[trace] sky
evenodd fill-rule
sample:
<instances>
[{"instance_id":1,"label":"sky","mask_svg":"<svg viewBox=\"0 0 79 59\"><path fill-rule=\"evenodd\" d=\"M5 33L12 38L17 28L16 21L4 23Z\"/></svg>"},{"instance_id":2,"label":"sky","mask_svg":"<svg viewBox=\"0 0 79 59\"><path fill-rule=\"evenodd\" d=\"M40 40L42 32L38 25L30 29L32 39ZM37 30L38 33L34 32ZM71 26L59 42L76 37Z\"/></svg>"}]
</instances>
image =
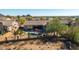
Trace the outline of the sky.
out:
<instances>
[{"instance_id":1,"label":"sky","mask_svg":"<svg viewBox=\"0 0 79 59\"><path fill-rule=\"evenodd\" d=\"M25 15L29 14L33 16L79 16L79 9L0 9L0 13L4 15L10 15L14 16L19 15Z\"/></svg>"}]
</instances>

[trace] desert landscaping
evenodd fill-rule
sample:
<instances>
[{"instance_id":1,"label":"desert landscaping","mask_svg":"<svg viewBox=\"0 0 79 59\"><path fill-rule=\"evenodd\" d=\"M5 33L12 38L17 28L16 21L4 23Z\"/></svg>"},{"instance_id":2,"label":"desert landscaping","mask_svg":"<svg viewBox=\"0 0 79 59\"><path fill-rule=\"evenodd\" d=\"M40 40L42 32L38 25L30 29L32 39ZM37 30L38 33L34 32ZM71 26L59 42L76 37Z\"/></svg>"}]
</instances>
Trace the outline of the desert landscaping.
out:
<instances>
[{"instance_id":1,"label":"desert landscaping","mask_svg":"<svg viewBox=\"0 0 79 59\"><path fill-rule=\"evenodd\" d=\"M51 43L49 42L45 43L45 44L38 40L28 40L30 41L26 41L12 42L4 43L0 44L0 50L59 50L63 48L63 43L58 41L58 42Z\"/></svg>"},{"instance_id":2,"label":"desert landscaping","mask_svg":"<svg viewBox=\"0 0 79 59\"><path fill-rule=\"evenodd\" d=\"M79 48L79 17L77 16L32 16L28 14L29 15L20 15L22 16L15 15L17 16L4 15L0 14L0 50L74 50L72 49L78 50Z\"/></svg>"}]
</instances>

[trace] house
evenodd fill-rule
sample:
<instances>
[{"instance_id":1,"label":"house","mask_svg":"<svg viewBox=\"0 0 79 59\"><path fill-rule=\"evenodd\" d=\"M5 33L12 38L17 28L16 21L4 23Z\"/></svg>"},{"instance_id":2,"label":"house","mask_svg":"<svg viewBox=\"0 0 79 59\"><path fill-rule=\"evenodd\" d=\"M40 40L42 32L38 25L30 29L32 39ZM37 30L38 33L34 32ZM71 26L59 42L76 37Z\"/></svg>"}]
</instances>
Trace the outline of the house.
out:
<instances>
[{"instance_id":1,"label":"house","mask_svg":"<svg viewBox=\"0 0 79 59\"><path fill-rule=\"evenodd\" d=\"M44 32L45 30L46 25L48 21L46 20L40 20L36 21L32 20L31 21L27 21L23 26L23 30L27 31L31 31L40 32Z\"/></svg>"}]
</instances>

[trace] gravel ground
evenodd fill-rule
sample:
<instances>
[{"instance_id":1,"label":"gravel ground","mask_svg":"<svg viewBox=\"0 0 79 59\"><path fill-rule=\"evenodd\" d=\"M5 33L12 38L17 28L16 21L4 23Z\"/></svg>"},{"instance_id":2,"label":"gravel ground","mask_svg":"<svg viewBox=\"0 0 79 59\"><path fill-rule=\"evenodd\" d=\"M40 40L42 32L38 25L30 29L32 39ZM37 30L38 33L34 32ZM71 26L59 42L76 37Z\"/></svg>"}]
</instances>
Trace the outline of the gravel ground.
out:
<instances>
[{"instance_id":1,"label":"gravel ground","mask_svg":"<svg viewBox=\"0 0 79 59\"><path fill-rule=\"evenodd\" d=\"M57 42L49 43L51 42L44 43L39 40L28 40L30 41L26 41L12 42L0 44L0 50L59 50L63 47L63 43L59 41Z\"/></svg>"}]
</instances>

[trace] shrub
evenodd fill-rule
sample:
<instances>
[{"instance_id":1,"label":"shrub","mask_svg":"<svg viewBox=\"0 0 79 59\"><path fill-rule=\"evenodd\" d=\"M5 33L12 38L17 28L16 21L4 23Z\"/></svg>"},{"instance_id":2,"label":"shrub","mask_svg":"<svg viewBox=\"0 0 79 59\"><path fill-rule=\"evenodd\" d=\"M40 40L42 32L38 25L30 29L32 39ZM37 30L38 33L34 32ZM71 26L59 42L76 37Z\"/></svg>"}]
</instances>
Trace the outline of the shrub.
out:
<instances>
[{"instance_id":1,"label":"shrub","mask_svg":"<svg viewBox=\"0 0 79 59\"><path fill-rule=\"evenodd\" d=\"M79 44L79 32L77 33L75 33L74 38L73 40L77 43Z\"/></svg>"},{"instance_id":2,"label":"shrub","mask_svg":"<svg viewBox=\"0 0 79 59\"><path fill-rule=\"evenodd\" d=\"M69 39L79 44L79 27L77 26L75 27L70 27L68 34Z\"/></svg>"},{"instance_id":3,"label":"shrub","mask_svg":"<svg viewBox=\"0 0 79 59\"><path fill-rule=\"evenodd\" d=\"M61 34L59 35L63 34L68 31L68 26L60 22L61 21L57 18L56 18L52 20L47 24L46 29L47 32L51 32L52 33L53 31L54 35L56 35ZM56 33L58 34L55 34Z\"/></svg>"}]
</instances>

